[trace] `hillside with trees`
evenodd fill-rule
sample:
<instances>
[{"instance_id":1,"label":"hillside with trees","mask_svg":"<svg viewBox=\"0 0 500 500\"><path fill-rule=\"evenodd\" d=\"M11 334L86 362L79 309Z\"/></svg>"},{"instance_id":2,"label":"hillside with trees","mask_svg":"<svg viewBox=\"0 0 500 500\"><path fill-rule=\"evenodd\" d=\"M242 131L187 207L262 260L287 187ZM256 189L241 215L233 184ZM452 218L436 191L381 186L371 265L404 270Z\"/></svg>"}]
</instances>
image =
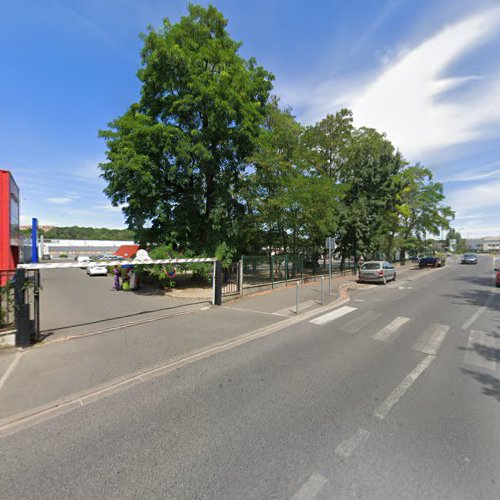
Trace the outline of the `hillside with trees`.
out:
<instances>
[{"instance_id":1,"label":"hillside with trees","mask_svg":"<svg viewBox=\"0 0 500 500\"><path fill-rule=\"evenodd\" d=\"M115 229L71 226L69 227L53 227L47 230L40 229L39 232L47 239L64 239L87 240L115 240L134 241L134 232L128 229ZM27 236L31 236L31 229L24 229L20 232Z\"/></svg>"}]
</instances>

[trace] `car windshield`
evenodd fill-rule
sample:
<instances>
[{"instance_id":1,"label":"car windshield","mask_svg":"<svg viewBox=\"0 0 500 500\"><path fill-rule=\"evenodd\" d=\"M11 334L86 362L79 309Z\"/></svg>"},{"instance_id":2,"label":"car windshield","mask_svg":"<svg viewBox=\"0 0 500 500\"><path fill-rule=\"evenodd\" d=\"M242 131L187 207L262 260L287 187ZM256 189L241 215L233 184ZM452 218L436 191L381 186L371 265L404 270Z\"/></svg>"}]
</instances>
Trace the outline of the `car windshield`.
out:
<instances>
[{"instance_id":1,"label":"car windshield","mask_svg":"<svg viewBox=\"0 0 500 500\"><path fill-rule=\"evenodd\" d=\"M362 267L361 269L364 270L376 269L380 269L381 265L380 263L365 263Z\"/></svg>"},{"instance_id":2,"label":"car windshield","mask_svg":"<svg viewBox=\"0 0 500 500\"><path fill-rule=\"evenodd\" d=\"M464 258L475 258L475 254L466 254L465 253Z\"/></svg>"}]
</instances>

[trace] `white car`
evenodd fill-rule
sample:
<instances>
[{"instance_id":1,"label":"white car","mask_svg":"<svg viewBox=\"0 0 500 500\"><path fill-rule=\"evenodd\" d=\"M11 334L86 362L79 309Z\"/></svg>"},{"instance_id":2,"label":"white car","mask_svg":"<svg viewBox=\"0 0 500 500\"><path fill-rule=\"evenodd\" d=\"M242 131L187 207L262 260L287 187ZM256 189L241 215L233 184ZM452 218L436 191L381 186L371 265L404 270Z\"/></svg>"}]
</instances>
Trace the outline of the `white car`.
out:
<instances>
[{"instance_id":1,"label":"white car","mask_svg":"<svg viewBox=\"0 0 500 500\"><path fill-rule=\"evenodd\" d=\"M103 265L101 265L95 264L97 265L92 265L87 268L87 274L90 276L106 276L108 272L107 267Z\"/></svg>"}]
</instances>

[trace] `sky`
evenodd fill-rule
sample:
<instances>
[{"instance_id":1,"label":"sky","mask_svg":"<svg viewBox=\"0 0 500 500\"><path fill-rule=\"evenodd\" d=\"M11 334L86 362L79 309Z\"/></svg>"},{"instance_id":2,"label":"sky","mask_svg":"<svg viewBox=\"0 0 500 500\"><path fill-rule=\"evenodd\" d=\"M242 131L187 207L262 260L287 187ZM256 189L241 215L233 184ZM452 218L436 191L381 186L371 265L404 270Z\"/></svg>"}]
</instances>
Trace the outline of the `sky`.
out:
<instances>
[{"instance_id":1,"label":"sky","mask_svg":"<svg viewBox=\"0 0 500 500\"><path fill-rule=\"evenodd\" d=\"M452 226L465 237L500 236L500 0L251 0L211 0L229 21L228 30L233 38L242 42L241 55L247 58L252 56L276 77L274 91L305 126L314 123L346 106L353 110L355 125L373 127L385 134L410 163L420 162L432 170L435 180L443 183L447 202L457 214ZM113 207L103 192L106 183L99 177L98 163L105 160L105 144L97 133L139 99L140 35L150 25L158 28L165 17L174 22L187 12L187 2L174 0L26 0L19 2L4 2L0 19L0 168L10 170L21 190L21 224L27 224L36 216L42 225L75 225L116 228L125 227L120 207Z\"/></svg>"}]
</instances>

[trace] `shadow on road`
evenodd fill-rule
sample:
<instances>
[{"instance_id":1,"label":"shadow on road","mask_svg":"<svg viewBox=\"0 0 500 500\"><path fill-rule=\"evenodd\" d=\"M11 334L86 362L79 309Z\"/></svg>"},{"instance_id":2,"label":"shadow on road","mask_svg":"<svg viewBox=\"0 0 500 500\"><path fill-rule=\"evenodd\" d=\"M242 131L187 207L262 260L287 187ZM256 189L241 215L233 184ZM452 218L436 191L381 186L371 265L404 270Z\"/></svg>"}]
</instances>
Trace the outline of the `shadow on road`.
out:
<instances>
[{"instance_id":1,"label":"shadow on road","mask_svg":"<svg viewBox=\"0 0 500 500\"><path fill-rule=\"evenodd\" d=\"M173 306L166 307L142 311L134 313L107 318L97 320L88 322L66 325L62 327L52 328L47 329L41 331L41 334L44 338L51 335L55 332L84 326L94 325L107 322L121 319L132 318L137 318L143 315L157 312L174 310L194 305L206 303L210 301L205 300L201 300L196 302L190 302L187 304L180 304Z\"/></svg>"},{"instance_id":2,"label":"shadow on road","mask_svg":"<svg viewBox=\"0 0 500 500\"><path fill-rule=\"evenodd\" d=\"M495 397L500 402L500 379L488 374L477 371L470 370L462 368L462 372L471 376L483 385L483 394Z\"/></svg>"},{"instance_id":3,"label":"shadow on road","mask_svg":"<svg viewBox=\"0 0 500 500\"><path fill-rule=\"evenodd\" d=\"M500 379L490 374L478 371L462 368L462 372L473 377L474 379L483 384L483 394L490 396L494 396L500 402ZM471 348L463 347L459 347L460 350L465 351L475 351L480 356L488 361L498 363L500 362L500 348L493 346L489 346L478 343L474 343ZM487 334L494 339L500 339L500 329L496 329L498 330Z\"/></svg>"},{"instance_id":4,"label":"shadow on road","mask_svg":"<svg viewBox=\"0 0 500 500\"><path fill-rule=\"evenodd\" d=\"M500 311L500 294L496 293L494 289L492 290L485 289L483 290L472 289L470 290L466 290L453 294L445 294L444 296L456 300L458 304L465 304L478 306L480 307L485 306L489 309L495 311Z\"/></svg>"}]
</instances>

